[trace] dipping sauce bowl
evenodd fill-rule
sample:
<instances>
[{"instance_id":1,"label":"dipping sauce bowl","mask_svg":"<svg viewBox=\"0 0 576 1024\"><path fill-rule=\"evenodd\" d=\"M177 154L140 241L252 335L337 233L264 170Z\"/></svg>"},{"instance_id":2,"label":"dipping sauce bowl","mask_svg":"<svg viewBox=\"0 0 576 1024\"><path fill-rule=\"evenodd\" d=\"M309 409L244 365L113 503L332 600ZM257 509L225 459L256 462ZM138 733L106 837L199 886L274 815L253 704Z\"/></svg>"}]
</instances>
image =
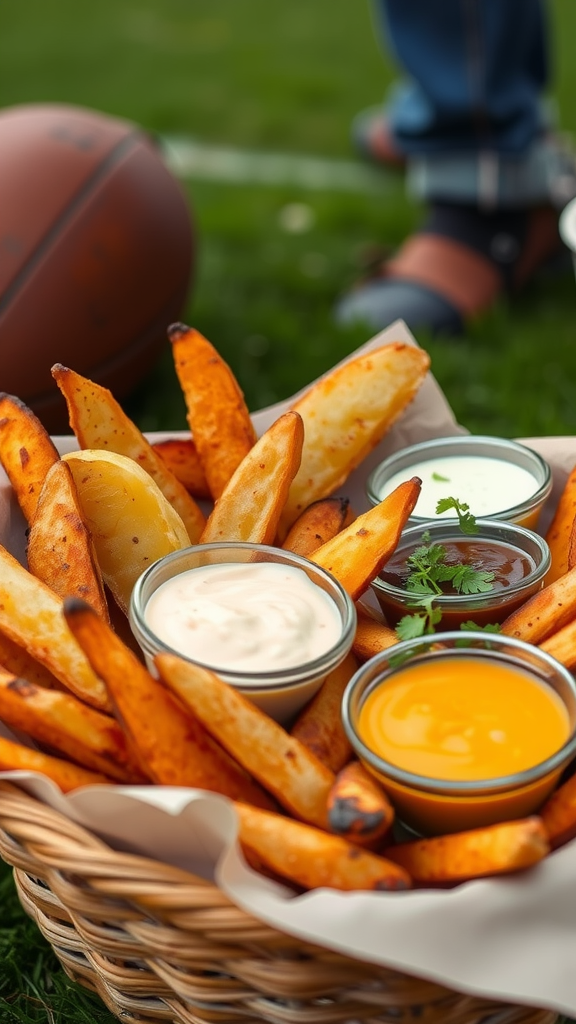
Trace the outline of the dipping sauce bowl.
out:
<instances>
[{"instance_id":1,"label":"dipping sauce bowl","mask_svg":"<svg viewBox=\"0 0 576 1024\"><path fill-rule=\"evenodd\" d=\"M478 626L501 623L508 615L542 587L551 559L549 547L544 539L532 531L511 523L480 519L476 521L478 532L470 536L463 534L456 520L437 520L405 529L394 553L371 585L389 626L394 627L403 616L417 612L423 597L407 589L405 583L410 571L406 561L416 549L426 541L424 534L429 535L429 543L443 545L446 549L446 563L466 562L475 568L494 572L492 589L484 593L466 594L447 591L434 597L434 606L443 613L439 628L446 630L459 628L461 623L472 621Z\"/></svg>"},{"instance_id":2,"label":"dipping sauce bowl","mask_svg":"<svg viewBox=\"0 0 576 1024\"><path fill-rule=\"evenodd\" d=\"M469 505L470 512L478 518L492 518L536 529L541 509L552 488L552 476L550 466L539 454L526 446L514 441L490 436L459 435L431 440L409 446L387 458L374 469L367 480L367 493L370 503L376 505L401 482L416 475L422 480L421 493L410 521L411 525L436 518L436 505L440 498L452 497ZM454 512L446 512L440 518L454 517Z\"/></svg>"},{"instance_id":3,"label":"dipping sauce bowl","mask_svg":"<svg viewBox=\"0 0 576 1024\"><path fill-rule=\"evenodd\" d=\"M314 696L325 678L342 661L351 648L356 628L355 604L334 576L301 556L270 546L248 543L219 542L188 547L162 557L142 574L132 592L129 622L151 672L155 673L154 656L161 652L173 653L213 671L278 721L286 723Z\"/></svg>"},{"instance_id":4,"label":"dipping sauce bowl","mask_svg":"<svg viewBox=\"0 0 576 1024\"><path fill-rule=\"evenodd\" d=\"M576 684L567 668L534 646L506 636L472 632L451 631L404 642L370 659L351 679L343 697L343 723L357 756L382 784L405 825L423 835L444 834L527 816L537 811L576 752Z\"/></svg>"}]
</instances>

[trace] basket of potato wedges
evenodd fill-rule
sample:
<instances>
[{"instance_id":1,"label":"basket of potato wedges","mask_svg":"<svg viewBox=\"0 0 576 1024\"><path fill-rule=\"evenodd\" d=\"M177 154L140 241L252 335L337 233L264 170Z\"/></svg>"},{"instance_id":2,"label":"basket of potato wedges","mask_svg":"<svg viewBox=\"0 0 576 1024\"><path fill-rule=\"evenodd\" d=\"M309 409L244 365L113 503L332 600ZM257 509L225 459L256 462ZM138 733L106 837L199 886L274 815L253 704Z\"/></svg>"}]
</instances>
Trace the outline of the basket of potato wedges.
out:
<instances>
[{"instance_id":1,"label":"basket of potato wedges","mask_svg":"<svg viewBox=\"0 0 576 1024\"><path fill-rule=\"evenodd\" d=\"M258 1020L287 1024L423 1018L445 1024L485 1020L545 1024L569 1009L571 978L559 978L556 942L564 936L572 893L558 883L572 871L576 830L576 777L565 776L536 815L425 839L398 831L393 799L355 755L341 720L342 695L360 665L399 642L365 595L394 550L418 498L419 481L412 478L367 512L357 508L347 484L413 406L429 371L429 358L416 344L388 337L354 354L300 394L258 432L233 374L209 340L178 323L168 330L191 431L145 438L108 390L59 363L51 371L67 405L72 435L54 440L18 396L0 394L0 459L6 478L0 498L4 527L0 556L0 856L12 866L21 903L48 940L69 976L97 992L119 1020L142 1024ZM230 544L250 551L249 564L273 561L270 550L335 580L347 607L349 639L298 709L287 717L264 709L250 687L235 686L233 670L219 672L166 646L151 652L136 640L132 605L135 589L154 567L184 551L222 549ZM572 477L567 478L549 533L555 544L555 577L502 627L572 668L576 662L576 582ZM549 909L545 940L554 954L555 972L531 961L539 952L535 934L542 905ZM502 947L518 951L503 968Z\"/></svg>"}]
</instances>

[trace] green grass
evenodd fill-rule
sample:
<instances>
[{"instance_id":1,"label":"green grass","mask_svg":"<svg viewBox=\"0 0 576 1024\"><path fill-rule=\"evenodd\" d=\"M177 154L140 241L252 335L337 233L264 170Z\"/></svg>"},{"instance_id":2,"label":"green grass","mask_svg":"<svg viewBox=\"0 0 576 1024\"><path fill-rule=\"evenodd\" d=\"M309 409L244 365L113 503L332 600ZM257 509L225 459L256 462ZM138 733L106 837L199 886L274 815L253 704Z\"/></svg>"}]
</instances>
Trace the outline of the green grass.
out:
<instances>
[{"instance_id":1,"label":"green grass","mask_svg":"<svg viewBox=\"0 0 576 1024\"><path fill-rule=\"evenodd\" d=\"M346 0L294 0L289 4L271 4L266 0L105 0L90 5L64 0L4 0L0 38L0 104L46 101L75 103L127 117L160 134L187 134L214 144L351 159L348 125L356 111L379 100L396 72L377 46L368 5ZM395 247L415 227L422 212L406 197L401 179L383 172L381 193L358 194L310 191L286 187L227 186L195 181L185 183L197 231L197 274L183 318L203 331L219 348L237 374L252 410L288 395L368 339L366 330L338 331L331 318L336 296L354 280L369 246ZM474 431L516 436L576 432L576 287L570 272L557 280L537 282L523 297L501 303L458 340L417 338L431 352L433 369L461 422ZM3 1024L110 1024L114 1019L96 998L69 983L35 926L27 922L18 906L8 871L0 870L0 1019ZM144 429L184 427L184 409L167 346L158 367L125 404ZM554 92L564 129L576 134L576 66L573 59L576 10L571 0L553 2L556 73ZM283 228L283 211L292 203L306 204L311 213L309 230L293 234Z\"/></svg>"}]
</instances>

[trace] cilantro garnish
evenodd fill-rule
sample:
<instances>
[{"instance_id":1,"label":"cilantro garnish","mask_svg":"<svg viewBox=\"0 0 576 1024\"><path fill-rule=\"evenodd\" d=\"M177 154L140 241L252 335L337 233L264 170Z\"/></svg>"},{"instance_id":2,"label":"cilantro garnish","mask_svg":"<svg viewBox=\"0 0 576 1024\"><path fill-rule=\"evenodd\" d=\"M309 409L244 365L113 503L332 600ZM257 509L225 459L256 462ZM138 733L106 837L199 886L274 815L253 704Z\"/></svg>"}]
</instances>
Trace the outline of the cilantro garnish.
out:
<instances>
[{"instance_id":1,"label":"cilantro garnish","mask_svg":"<svg viewBox=\"0 0 576 1024\"><path fill-rule=\"evenodd\" d=\"M432 479L437 482L449 482L449 478L444 476L439 473L435 471L431 474L431 479Z\"/></svg>"},{"instance_id":2,"label":"cilantro garnish","mask_svg":"<svg viewBox=\"0 0 576 1024\"><path fill-rule=\"evenodd\" d=\"M406 560L410 573L406 581L406 589L417 599L414 603L418 610L402 618L396 626L396 632L401 640L407 640L435 632L434 628L441 620L441 611L433 606L434 599L445 592L441 584L449 583L458 594L470 595L486 593L493 589L494 573L476 568L466 563L446 564L446 546L431 543L431 534L427 529L422 536L422 542ZM469 506L452 497L438 500L436 511L438 515L453 508L457 515L459 528L466 536L478 533L475 517L469 512ZM474 623L463 624L464 629L477 629ZM497 627L485 627L486 631L498 631Z\"/></svg>"}]
</instances>

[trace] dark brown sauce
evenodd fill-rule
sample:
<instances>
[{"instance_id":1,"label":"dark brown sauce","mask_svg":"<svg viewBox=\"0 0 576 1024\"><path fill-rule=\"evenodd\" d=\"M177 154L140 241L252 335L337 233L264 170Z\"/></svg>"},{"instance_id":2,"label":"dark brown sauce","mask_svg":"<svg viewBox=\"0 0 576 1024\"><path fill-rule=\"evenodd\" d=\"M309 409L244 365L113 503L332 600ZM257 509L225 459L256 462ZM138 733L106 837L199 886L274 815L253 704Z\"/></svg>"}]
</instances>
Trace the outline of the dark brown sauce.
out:
<instances>
[{"instance_id":1,"label":"dark brown sauce","mask_svg":"<svg viewBox=\"0 0 576 1024\"><path fill-rule=\"evenodd\" d=\"M492 584L492 592L497 592L519 583L535 569L535 563L525 552L511 545L499 542L464 538L458 540L442 542L446 552L444 562L449 565L464 564L469 565L475 569L494 573ZM394 554L380 573L380 578L394 586L405 589L407 580L413 570L406 562L419 545L415 544L410 548ZM448 583L439 584L446 595L459 593Z\"/></svg>"}]
</instances>

